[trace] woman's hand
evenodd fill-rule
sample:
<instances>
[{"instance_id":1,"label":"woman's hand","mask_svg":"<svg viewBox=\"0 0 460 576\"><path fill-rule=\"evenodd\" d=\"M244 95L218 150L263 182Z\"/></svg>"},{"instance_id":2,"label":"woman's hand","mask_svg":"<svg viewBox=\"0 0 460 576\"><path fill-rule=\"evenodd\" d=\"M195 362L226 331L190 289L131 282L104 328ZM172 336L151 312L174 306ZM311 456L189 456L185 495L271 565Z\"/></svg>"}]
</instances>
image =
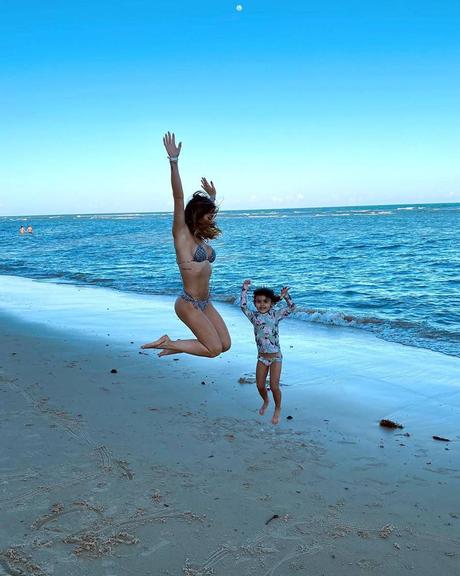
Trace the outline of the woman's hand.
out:
<instances>
[{"instance_id":1,"label":"woman's hand","mask_svg":"<svg viewBox=\"0 0 460 576\"><path fill-rule=\"evenodd\" d=\"M246 279L243 283L242 290L247 291L251 283L251 281L250 279Z\"/></svg>"},{"instance_id":2,"label":"woman's hand","mask_svg":"<svg viewBox=\"0 0 460 576\"><path fill-rule=\"evenodd\" d=\"M212 200L214 200L216 196L216 189L214 184L213 181L208 182L206 178L202 176L201 182L201 186L204 191L210 196Z\"/></svg>"},{"instance_id":3,"label":"woman's hand","mask_svg":"<svg viewBox=\"0 0 460 576\"><path fill-rule=\"evenodd\" d=\"M174 133L167 132L163 138L163 142L169 158L177 158L180 154L181 149L182 145L182 141L176 146L175 137Z\"/></svg>"}]
</instances>

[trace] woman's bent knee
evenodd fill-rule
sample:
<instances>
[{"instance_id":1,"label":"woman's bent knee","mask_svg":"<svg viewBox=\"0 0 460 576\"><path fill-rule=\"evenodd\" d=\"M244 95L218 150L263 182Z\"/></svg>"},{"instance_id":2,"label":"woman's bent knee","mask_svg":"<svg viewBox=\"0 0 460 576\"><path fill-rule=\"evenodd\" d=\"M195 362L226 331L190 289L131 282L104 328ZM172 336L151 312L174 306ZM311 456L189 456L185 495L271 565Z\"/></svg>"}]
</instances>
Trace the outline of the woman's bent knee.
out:
<instances>
[{"instance_id":1,"label":"woman's bent knee","mask_svg":"<svg viewBox=\"0 0 460 576\"><path fill-rule=\"evenodd\" d=\"M231 342L230 337L229 339L222 342L222 352L224 352L228 351L231 347Z\"/></svg>"},{"instance_id":2,"label":"woman's bent knee","mask_svg":"<svg viewBox=\"0 0 460 576\"><path fill-rule=\"evenodd\" d=\"M222 345L220 344L214 344L216 345L208 346L207 348L209 353L209 357L213 358L216 357L224 351Z\"/></svg>"}]
</instances>

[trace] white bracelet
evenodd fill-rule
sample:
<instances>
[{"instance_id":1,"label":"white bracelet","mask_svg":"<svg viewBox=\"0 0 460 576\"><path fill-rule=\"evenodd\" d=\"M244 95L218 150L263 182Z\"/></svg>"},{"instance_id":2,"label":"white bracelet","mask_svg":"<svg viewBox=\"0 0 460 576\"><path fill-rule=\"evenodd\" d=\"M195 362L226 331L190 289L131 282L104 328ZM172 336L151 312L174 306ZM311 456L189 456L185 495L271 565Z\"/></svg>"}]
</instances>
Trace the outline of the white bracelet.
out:
<instances>
[{"instance_id":1,"label":"white bracelet","mask_svg":"<svg viewBox=\"0 0 460 576\"><path fill-rule=\"evenodd\" d=\"M172 162L178 162L178 156L174 156L172 157L168 156L169 161Z\"/></svg>"}]
</instances>

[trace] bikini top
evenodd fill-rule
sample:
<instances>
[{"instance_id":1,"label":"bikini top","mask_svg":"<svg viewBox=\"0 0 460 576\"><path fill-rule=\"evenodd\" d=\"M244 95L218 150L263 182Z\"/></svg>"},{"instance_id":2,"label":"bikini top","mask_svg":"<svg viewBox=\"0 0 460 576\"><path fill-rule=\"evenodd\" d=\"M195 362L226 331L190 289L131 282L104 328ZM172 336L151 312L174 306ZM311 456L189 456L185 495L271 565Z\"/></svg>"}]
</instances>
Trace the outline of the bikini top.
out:
<instances>
[{"instance_id":1,"label":"bikini top","mask_svg":"<svg viewBox=\"0 0 460 576\"><path fill-rule=\"evenodd\" d=\"M205 244L201 242L197 247L193 256L193 261L198 262L203 262L207 260L211 263L215 262L216 256L215 250L211 246L211 251L208 257L208 251Z\"/></svg>"}]
</instances>

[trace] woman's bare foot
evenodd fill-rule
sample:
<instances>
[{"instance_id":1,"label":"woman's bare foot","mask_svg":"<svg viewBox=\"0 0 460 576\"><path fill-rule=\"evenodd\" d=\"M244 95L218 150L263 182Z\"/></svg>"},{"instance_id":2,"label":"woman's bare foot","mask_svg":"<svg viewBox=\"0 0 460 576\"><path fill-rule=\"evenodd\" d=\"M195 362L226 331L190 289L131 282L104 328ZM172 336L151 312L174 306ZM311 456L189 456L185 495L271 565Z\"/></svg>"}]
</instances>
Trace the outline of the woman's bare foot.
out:
<instances>
[{"instance_id":1,"label":"woman's bare foot","mask_svg":"<svg viewBox=\"0 0 460 576\"><path fill-rule=\"evenodd\" d=\"M268 400L264 402L262 406L259 410L259 414L263 416L269 404L269 402Z\"/></svg>"},{"instance_id":2,"label":"woman's bare foot","mask_svg":"<svg viewBox=\"0 0 460 576\"><path fill-rule=\"evenodd\" d=\"M160 337L160 338L153 342L145 344L141 346L142 349L161 348L162 348L165 343L170 342L169 336L168 335L164 335Z\"/></svg>"},{"instance_id":3,"label":"woman's bare foot","mask_svg":"<svg viewBox=\"0 0 460 576\"><path fill-rule=\"evenodd\" d=\"M280 409L275 409L271 422L273 423L271 424L277 425L279 422L280 413Z\"/></svg>"},{"instance_id":4,"label":"woman's bare foot","mask_svg":"<svg viewBox=\"0 0 460 576\"><path fill-rule=\"evenodd\" d=\"M167 349L163 349L158 355L158 357L166 356L169 355L178 354L181 353L174 350Z\"/></svg>"}]
</instances>

